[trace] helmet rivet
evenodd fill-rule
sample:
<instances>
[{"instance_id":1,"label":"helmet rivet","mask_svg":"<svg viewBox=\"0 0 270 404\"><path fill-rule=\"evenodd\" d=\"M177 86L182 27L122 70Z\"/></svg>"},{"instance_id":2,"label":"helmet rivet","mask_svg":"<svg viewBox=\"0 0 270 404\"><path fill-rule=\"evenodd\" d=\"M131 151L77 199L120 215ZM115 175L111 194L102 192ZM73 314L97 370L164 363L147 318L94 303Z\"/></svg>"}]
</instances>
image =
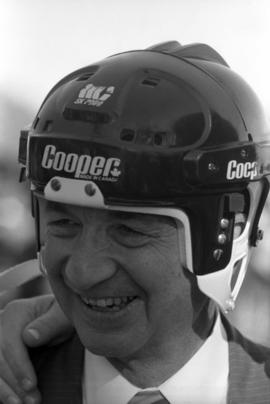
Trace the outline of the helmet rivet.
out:
<instances>
[{"instance_id":1,"label":"helmet rivet","mask_svg":"<svg viewBox=\"0 0 270 404\"><path fill-rule=\"evenodd\" d=\"M225 244L225 243L227 240L227 238L225 234L223 233L222 233L218 235L218 243L221 244Z\"/></svg>"},{"instance_id":2,"label":"helmet rivet","mask_svg":"<svg viewBox=\"0 0 270 404\"><path fill-rule=\"evenodd\" d=\"M258 242L262 240L264 235L264 231L262 229L258 229L257 231L256 238L256 247L258 244Z\"/></svg>"},{"instance_id":3,"label":"helmet rivet","mask_svg":"<svg viewBox=\"0 0 270 404\"><path fill-rule=\"evenodd\" d=\"M242 149L240 153L240 154L242 158L246 158L248 155L247 150L243 149Z\"/></svg>"},{"instance_id":4,"label":"helmet rivet","mask_svg":"<svg viewBox=\"0 0 270 404\"><path fill-rule=\"evenodd\" d=\"M85 192L88 196L92 196L95 195L96 191L96 190L92 184L90 183L86 185L85 186Z\"/></svg>"},{"instance_id":5,"label":"helmet rivet","mask_svg":"<svg viewBox=\"0 0 270 404\"><path fill-rule=\"evenodd\" d=\"M226 300L225 305L225 313L227 314L229 312L233 311L235 308L235 302L233 298L231 296L230 298Z\"/></svg>"},{"instance_id":6,"label":"helmet rivet","mask_svg":"<svg viewBox=\"0 0 270 404\"><path fill-rule=\"evenodd\" d=\"M215 164L211 162L211 163L208 164L208 170L211 171L217 171L218 169L219 168L215 165L217 164Z\"/></svg>"},{"instance_id":7,"label":"helmet rivet","mask_svg":"<svg viewBox=\"0 0 270 404\"><path fill-rule=\"evenodd\" d=\"M227 229L229 225L229 220L225 218L222 218L220 222L220 225L222 229Z\"/></svg>"},{"instance_id":8,"label":"helmet rivet","mask_svg":"<svg viewBox=\"0 0 270 404\"><path fill-rule=\"evenodd\" d=\"M55 191L59 191L61 188L61 182L57 179L53 179L51 182L51 188Z\"/></svg>"},{"instance_id":9,"label":"helmet rivet","mask_svg":"<svg viewBox=\"0 0 270 404\"><path fill-rule=\"evenodd\" d=\"M221 249L217 249L215 250L214 250L213 254L213 258L217 261L219 261L223 253L223 250Z\"/></svg>"}]
</instances>

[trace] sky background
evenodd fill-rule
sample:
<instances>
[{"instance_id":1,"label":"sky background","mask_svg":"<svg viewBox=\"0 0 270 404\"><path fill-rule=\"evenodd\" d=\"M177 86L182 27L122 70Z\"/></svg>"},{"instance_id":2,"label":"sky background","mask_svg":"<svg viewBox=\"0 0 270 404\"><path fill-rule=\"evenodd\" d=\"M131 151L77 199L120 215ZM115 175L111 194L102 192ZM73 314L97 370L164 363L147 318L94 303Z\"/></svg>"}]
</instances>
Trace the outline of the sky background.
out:
<instances>
[{"instance_id":1,"label":"sky background","mask_svg":"<svg viewBox=\"0 0 270 404\"><path fill-rule=\"evenodd\" d=\"M2 148L12 134L5 133L12 106L16 105L26 111L25 121L18 116L19 126L32 119L45 96L52 86L62 77L73 70L115 53L127 50L144 48L156 43L174 39L183 44L201 42L209 44L222 54L229 65L247 80L262 100L270 117L270 100L269 81L270 61L269 50L270 28L270 0L116 0L0 0L0 105L1 109L0 144Z\"/></svg>"},{"instance_id":2,"label":"sky background","mask_svg":"<svg viewBox=\"0 0 270 404\"><path fill-rule=\"evenodd\" d=\"M270 1L264 0L110 0L0 0L1 74L1 90L8 96L17 98L31 108L35 109L52 85L61 77L72 70L114 53L130 49L143 48L159 42L174 39L184 44L195 42L205 42L217 49L227 60L231 67L240 73L260 95L266 105L270 110L270 93L267 86L270 63L269 50L270 28Z\"/></svg>"}]
</instances>

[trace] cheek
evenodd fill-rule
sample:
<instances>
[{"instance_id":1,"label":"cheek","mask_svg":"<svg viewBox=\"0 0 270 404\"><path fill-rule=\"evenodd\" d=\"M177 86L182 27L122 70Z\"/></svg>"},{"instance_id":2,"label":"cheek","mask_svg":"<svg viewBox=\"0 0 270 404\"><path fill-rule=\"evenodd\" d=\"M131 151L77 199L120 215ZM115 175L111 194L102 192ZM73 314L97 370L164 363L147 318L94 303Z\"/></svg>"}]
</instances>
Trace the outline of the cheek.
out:
<instances>
[{"instance_id":1,"label":"cheek","mask_svg":"<svg viewBox=\"0 0 270 404\"><path fill-rule=\"evenodd\" d=\"M179 288L179 285L184 281L183 270L181 263L177 241L176 242L174 237L172 240L168 239L165 243L161 241L150 244L141 249L132 250L125 254L126 258L122 265L128 271L130 275L143 289L150 294L154 294L168 291L168 289Z\"/></svg>"},{"instance_id":2,"label":"cheek","mask_svg":"<svg viewBox=\"0 0 270 404\"><path fill-rule=\"evenodd\" d=\"M168 334L173 332L178 333L179 329L183 329L192 318L192 293L190 281L185 275L185 271L181 264L181 260L177 249L175 245L171 244L171 248L165 248L161 245L157 248L152 248L146 252L137 255L137 262L135 256L129 258L130 262L136 262L137 266L132 268L130 271L134 270L134 277L136 281L145 293L146 299L146 310L148 319L154 327L165 330Z\"/></svg>"},{"instance_id":3,"label":"cheek","mask_svg":"<svg viewBox=\"0 0 270 404\"><path fill-rule=\"evenodd\" d=\"M44 243L43 252L43 260L45 264L48 273L49 279L51 279L59 277L63 269L67 263L71 255L73 250L72 243L67 243L62 240L58 238L47 235Z\"/></svg>"},{"instance_id":4,"label":"cheek","mask_svg":"<svg viewBox=\"0 0 270 404\"><path fill-rule=\"evenodd\" d=\"M45 265L47 272L47 277L52 290L60 305L67 316L70 317L70 292L67 287L64 281L63 276L64 270L67 266L71 256L72 249L65 248L61 240L48 238L44 245L43 254L43 261Z\"/></svg>"}]
</instances>

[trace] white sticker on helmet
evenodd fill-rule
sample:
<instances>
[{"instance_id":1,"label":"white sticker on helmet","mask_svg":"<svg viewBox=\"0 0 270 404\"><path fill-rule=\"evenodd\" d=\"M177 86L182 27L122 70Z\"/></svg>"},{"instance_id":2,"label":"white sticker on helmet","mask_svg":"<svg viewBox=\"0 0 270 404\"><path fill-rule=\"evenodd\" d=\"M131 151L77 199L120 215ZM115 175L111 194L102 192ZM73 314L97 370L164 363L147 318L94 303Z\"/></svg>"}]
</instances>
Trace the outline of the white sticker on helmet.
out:
<instances>
[{"instance_id":1,"label":"white sticker on helmet","mask_svg":"<svg viewBox=\"0 0 270 404\"><path fill-rule=\"evenodd\" d=\"M258 163L255 161L242 163L244 162L237 163L237 161L235 160L231 160L228 164L226 178L229 180L241 179L246 178L250 178L250 180L252 180L256 177L258 176Z\"/></svg>"},{"instance_id":2,"label":"white sticker on helmet","mask_svg":"<svg viewBox=\"0 0 270 404\"><path fill-rule=\"evenodd\" d=\"M87 84L84 88L80 90L78 97L74 102L74 104L79 104L91 106L100 107L107 100L111 97L115 89L115 87L111 86L107 87L103 86L94 86L94 85L90 83L91 84Z\"/></svg>"}]
</instances>

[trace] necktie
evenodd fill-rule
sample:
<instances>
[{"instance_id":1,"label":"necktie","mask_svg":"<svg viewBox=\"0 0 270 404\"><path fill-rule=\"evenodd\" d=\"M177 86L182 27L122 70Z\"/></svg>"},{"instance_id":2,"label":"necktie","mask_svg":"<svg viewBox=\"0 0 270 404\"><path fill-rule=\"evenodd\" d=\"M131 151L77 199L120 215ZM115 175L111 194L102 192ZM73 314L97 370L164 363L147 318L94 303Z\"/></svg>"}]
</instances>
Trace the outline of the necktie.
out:
<instances>
[{"instance_id":1,"label":"necktie","mask_svg":"<svg viewBox=\"0 0 270 404\"><path fill-rule=\"evenodd\" d=\"M162 394L161 394L159 390L155 390L157 391L145 391L139 392L127 403L130 404L170 404Z\"/></svg>"}]
</instances>

